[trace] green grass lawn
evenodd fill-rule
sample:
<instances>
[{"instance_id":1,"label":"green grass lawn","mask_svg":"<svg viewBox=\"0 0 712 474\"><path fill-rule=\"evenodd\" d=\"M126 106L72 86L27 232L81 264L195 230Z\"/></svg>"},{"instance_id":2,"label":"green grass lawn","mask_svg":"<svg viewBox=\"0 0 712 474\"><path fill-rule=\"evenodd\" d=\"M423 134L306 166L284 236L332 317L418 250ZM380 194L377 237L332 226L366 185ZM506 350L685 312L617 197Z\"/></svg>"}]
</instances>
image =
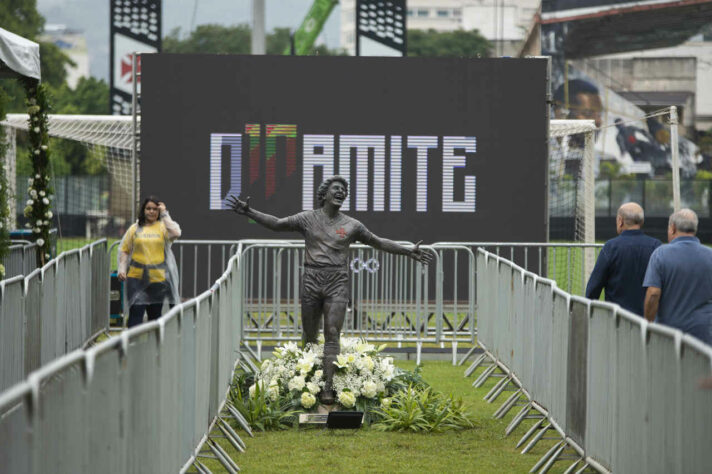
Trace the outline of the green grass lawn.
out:
<instances>
[{"instance_id":1,"label":"green grass lawn","mask_svg":"<svg viewBox=\"0 0 712 474\"><path fill-rule=\"evenodd\" d=\"M66 237L57 239L57 254L70 250L83 247L101 238L97 238L89 239L77 237ZM115 246L110 257L110 262L111 270L115 271L117 267L117 247ZM107 238L107 248L110 248L113 243L120 239L112 238Z\"/></svg>"},{"instance_id":2,"label":"green grass lawn","mask_svg":"<svg viewBox=\"0 0 712 474\"><path fill-rule=\"evenodd\" d=\"M409 473L414 471L439 473L460 472L493 473L512 472L526 473L553 444L554 440L542 440L530 453L523 455L514 446L532 422L526 421L508 437L504 436L505 427L518 411L516 406L503 420L493 420L492 415L509 394L504 392L492 405L482 399L497 380L491 379L481 388L475 390L471 385L477 375L464 379L464 367L454 367L449 362L426 361L423 368L423 376L436 390L461 396L475 416L477 428L466 431L438 434L383 433L365 427L358 431L331 432L321 429L291 429L280 432L255 433L255 438L250 438L242 430L238 432L247 445L246 453L238 453L224 440L220 440L222 446L226 448L243 472L265 473L284 472L296 473L320 471L355 473L370 472ZM225 472L216 460L200 459L214 472ZM556 462L551 472L563 472L571 462ZM415 368L414 362L397 361L398 366L411 370Z\"/></svg>"}]
</instances>

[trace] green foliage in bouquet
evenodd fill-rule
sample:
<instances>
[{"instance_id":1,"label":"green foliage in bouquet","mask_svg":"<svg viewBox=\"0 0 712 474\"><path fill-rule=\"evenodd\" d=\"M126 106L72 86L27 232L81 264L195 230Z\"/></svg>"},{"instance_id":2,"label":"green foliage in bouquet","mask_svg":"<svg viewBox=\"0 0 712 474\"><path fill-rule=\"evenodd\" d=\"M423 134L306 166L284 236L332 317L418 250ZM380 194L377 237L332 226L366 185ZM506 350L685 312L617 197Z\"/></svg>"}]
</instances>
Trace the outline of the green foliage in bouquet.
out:
<instances>
[{"instance_id":1,"label":"green foliage in bouquet","mask_svg":"<svg viewBox=\"0 0 712 474\"><path fill-rule=\"evenodd\" d=\"M53 214L51 210L51 202L54 194L50 181L50 156L48 130L48 114L50 107L47 89L45 84L34 81L24 81L27 97L26 101L28 116L28 131L30 144L29 157L33 167L33 174L28 181L28 200L24 209L24 214L28 221L27 226L32 229L35 241L39 247L37 255L37 266L43 266L51 257L50 228Z\"/></svg>"},{"instance_id":2,"label":"green foliage in bouquet","mask_svg":"<svg viewBox=\"0 0 712 474\"><path fill-rule=\"evenodd\" d=\"M5 165L7 162L8 157L6 156L8 145L5 140L6 137L4 127L0 126L0 261L4 260L5 257L9 251L10 240L9 236L10 212L9 205L10 189L7 182ZM7 96L4 90L0 88L0 121L5 120L5 105L7 101ZM5 270L4 265L0 263L0 279L4 279L5 275Z\"/></svg>"},{"instance_id":3,"label":"green foliage in bouquet","mask_svg":"<svg viewBox=\"0 0 712 474\"><path fill-rule=\"evenodd\" d=\"M469 429L475 427L472 416L467 413L461 399L457 399L452 395L446 396L428 387L410 385L406 388L400 390L390 399L386 398L381 401L381 407L373 413L379 418L372 428L381 431L432 432L439 432Z\"/></svg>"},{"instance_id":4,"label":"green foliage in bouquet","mask_svg":"<svg viewBox=\"0 0 712 474\"><path fill-rule=\"evenodd\" d=\"M245 418L252 428L262 431L281 430L292 426L297 413L293 408L293 402L283 397L271 398L267 389L263 388L261 384L251 384L254 379L254 374L244 372L237 375L229 393L229 399L235 407ZM252 391L248 387L255 387Z\"/></svg>"}]
</instances>

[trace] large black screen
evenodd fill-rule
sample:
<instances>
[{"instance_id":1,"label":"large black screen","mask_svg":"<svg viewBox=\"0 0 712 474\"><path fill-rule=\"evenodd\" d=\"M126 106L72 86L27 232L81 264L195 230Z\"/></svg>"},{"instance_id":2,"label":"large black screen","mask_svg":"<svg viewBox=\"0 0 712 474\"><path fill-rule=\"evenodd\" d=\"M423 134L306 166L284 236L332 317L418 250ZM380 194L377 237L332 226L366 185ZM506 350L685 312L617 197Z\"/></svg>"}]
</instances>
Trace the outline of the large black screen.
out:
<instances>
[{"instance_id":1,"label":"large black screen","mask_svg":"<svg viewBox=\"0 0 712 474\"><path fill-rule=\"evenodd\" d=\"M142 58L141 194L153 194L165 201L174 219L181 224L184 238L226 239L282 237L224 209L228 194L250 195L252 207L281 217L315 207L315 190L323 178L338 173L350 180L349 198L341 210L362 221L372 232L384 237L414 241L545 241L547 157L546 62L541 59L460 59L182 55L155 54ZM283 234L284 238L298 238L297 234Z\"/></svg>"}]
</instances>

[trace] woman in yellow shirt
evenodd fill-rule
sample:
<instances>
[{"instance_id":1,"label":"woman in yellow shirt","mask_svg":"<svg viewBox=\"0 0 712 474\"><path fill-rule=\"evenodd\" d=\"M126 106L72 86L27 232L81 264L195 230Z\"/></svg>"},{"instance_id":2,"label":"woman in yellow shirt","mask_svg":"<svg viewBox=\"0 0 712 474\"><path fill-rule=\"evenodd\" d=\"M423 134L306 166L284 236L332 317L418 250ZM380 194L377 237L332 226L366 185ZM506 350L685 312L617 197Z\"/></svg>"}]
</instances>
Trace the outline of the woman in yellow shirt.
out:
<instances>
[{"instance_id":1,"label":"woman in yellow shirt","mask_svg":"<svg viewBox=\"0 0 712 474\"><path fill-rule=\"evenodd\" d=\"M125 234L119 247L118 261L118 278L126 283L126 289L129 308L129 317L127 326L131 327L142 323L145 311L150 321L160 317L163 304L166 298L171 306L179 301L178 292L178 273L174 258L170 248L171 243L181 235L180 226L172 220L163 202L152 195L145 199L140 207L138 221L131 226Z\"/></svg>"}]
</instances>

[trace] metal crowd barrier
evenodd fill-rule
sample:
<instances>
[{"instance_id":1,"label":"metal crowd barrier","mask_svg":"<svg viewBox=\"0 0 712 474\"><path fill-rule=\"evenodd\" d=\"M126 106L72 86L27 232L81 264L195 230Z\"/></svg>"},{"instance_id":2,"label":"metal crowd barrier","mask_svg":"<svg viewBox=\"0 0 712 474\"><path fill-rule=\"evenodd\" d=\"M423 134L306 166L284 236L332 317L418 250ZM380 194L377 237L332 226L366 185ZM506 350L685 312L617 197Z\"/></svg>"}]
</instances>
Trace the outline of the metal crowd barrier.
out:
<instances>
[{"instance_id":1,"label":"metal crowd barrier","mask_svg":"<svg viewBox=\"0 0 712 474\"><path fill-rule=\"evenodd\" d=\"M20 275L27 275L33 271L36 267L37 245L34 243L18 241L12 241L8 253L4 258L2 263L5 268L5 280Z\"/></svg>"},{"instance_id":2,"label":"metal crowd barrier","mask_svg":"<svg viewBox=\"0 0 712 474\"><path fill-rule=\"evenodd\" d=\"M416 343L418 360L423 343L451 343L455 354L458 342L474 343L474 275L465 276L465 287L458 301L456 273L453 300L446 300L443 291L442 253L461 252L469 255L472 269L474 260L472 252L467 247L427 246L421 248L433 250L436 256L430 268L407 257L378 251L367 245L351 245L348 270L351 274L350 302L342 331L343 335L364 337L375 342ZM273 241L246 241L242 250L244 310L243 316L244 336L245 342L256 341L259 353L263 341L301 340L301 323L300 292L304 254L303 241Z\"/></svg>"},{"instance_id":3,"label":"metal crowd barrier","mask_svg":"<svg viewBox=\"0 0 712 474\"><path fill-rule=\"evenodd\" d=\"M221 447L209 437L211 430L216 429L238 449L243 450L245 445L222 416L234 368L240 362L239 353L241 326L241 251L227 262L227 268L211 289L188 301L177 306L157 320L132 328L89 349L78 349L36 370L23 381L0 395L0 465L5 472L50 472L68 473L91 472L98 469L111 473L164 473L184 472L193 465L201 472L207 472L200 461L202 448L208 449L232 473L238 468ZM249 433L249 427L232 407L233 414Z\"/></svg>"},{"instance_id":4,"label":"metal crowd barrier","mask_svg":"<svg viewBox=\"0 0 712 474\"><path fill-rule=\"evenodd\" d=\"M21 275L0 282L0 392L20 381L33 370L66 353L79 347L108 328L109 288L109 265L105 238L78 249L64 252L56 258L25 276Z\"/></svg>"},{"instance_id":5,"label":"metal crowd barrier","mask_svg":"<svg viewBox=\"0 0 712 474\"><path fill-rule=\"evenodd\" d=\"M566 472L592 467L601 472L712 472L712 391L697 388L701 378L712 376L712 348L690 336L668 327L649 322L615 305L573 296L559 289L555 282L538 276L503 258L481 249L477 252L478 343L486 351L465 371L468 376L481 364L488 365L475 382L480 387L489 376L499 375L499 380L485 397L491 402L504 392L511 393L494 416L502 417L515 405L523 406L506 429L508 435L526 418L537 420L518 443L527 452L548 432L560 440L532 468L544 472L560 459L566 449L574 451L574 462Z\"/></svg>"},{"instance_id":6,"label":"metal crowd barrier","mask_svg":"<svg viewBox=\"0 0 712 474\"><path fill-rule=\"evenodd\" d=\"M477 248L486 248L517 259L539 274L553 273L568 289L575 284L580 291L585 287L586 276L581 262L586 251L593 255L602 248L601 244L553 244L543 243L451 242L422 247L435 252L436 257L429 268L418 264L408 257L389 254L364 245L352 245L350 251L351 301L342 332L347 335L364 337L377 342L415 343L418 362L423 343L447 344L452 350L454 364L457 359L457 344L475 342L477 330L475 314L475 252ZM301 321L299 295L305 246L301 240L243 241L245 312L243 316L246 342L256 341L259 357L263 341L301 340ZM189 242L193 249L193 261L199 261L197 244ZM224 251L227 242L216 242ZM183 282L183 288L191 288L191 282ZM211 243L200 242L205 246Z\"/></svg>"}]
</instances>

